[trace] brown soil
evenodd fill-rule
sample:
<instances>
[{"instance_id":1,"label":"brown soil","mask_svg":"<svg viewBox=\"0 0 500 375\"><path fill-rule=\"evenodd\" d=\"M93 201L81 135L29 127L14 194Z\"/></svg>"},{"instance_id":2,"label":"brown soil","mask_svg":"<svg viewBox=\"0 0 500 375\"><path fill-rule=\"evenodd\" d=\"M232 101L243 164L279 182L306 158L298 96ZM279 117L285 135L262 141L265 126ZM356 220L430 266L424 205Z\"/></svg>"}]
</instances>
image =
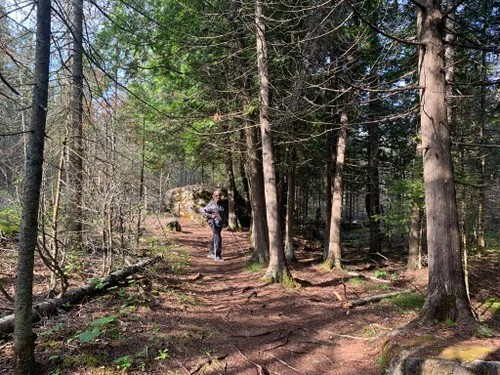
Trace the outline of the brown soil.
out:
<instances>
[{"instance_id":1,"label":"brown soil","mask_svg":"<svg viewBox=\"0 0 500 375\"><path fill-rule=\"evenodd\" d=\"M321 249L313 243L299 240L297 244L298 262L290 266L296 285L267 284L262 280L265 270L245 271L249 252L248 233L223 231L223 263L206 258L210 234L209 227L182 220L182 233L164 233L154 219L147 224L149 238L157 238L162 245L171 240L176 244L169 247L164 261L152 271L146 272L131 286L102 295L45 321L35 329L38 335L37 358L44 374L118 374L125 371L131 374L340 374L380 374L381 350L388 333L407 324L417 317L415 308L398 307L389 300L350 309L346 302L371 295L413 287L425 293L426 272L404 273L404 262L380 260L379 276L389 281L385 283L355 278L338 273L325 271L320 265ZM438 348L431 354L436 355L454 345L472 345L489 348L485 359L500 359L500 338L479 337L476 330L436 324L432 327L415 328L401 333L396 340L402 343L410 343L418 337L426 338L417 344L423 349ZM485 309L483 317L489 319L485 336L495 333L499 318L479 302L498 295L497 257L490 256L472 266L471 290L476 310ZM0 374L11 374L12 341L0 342ZM350 270L374 276L373 264L353 262L361 248L347 248L346 259L351 259ZM77 335L99 326L99 336L87 343L81 342ZM488 263L492 265L490 277L483 284L479 268ZM92 325L92 321L105 316L114 318L108 325ZM150 240L149 251L159 245Z\"/></svg>"}]
</instances>

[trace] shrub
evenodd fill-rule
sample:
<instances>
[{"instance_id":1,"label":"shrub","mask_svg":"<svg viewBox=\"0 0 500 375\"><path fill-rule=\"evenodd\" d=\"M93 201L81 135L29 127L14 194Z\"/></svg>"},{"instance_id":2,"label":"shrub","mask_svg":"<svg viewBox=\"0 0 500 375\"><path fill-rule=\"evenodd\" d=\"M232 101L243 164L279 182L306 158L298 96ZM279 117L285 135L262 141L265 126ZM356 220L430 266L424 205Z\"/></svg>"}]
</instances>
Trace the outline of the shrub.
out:
<instances>
[{"instance_id":1,"label":"shrub","mask_svg":"<svg viewBox=\"0 0 500 375\"><path fill-rule=\"evenodd\" d=\"M1 232L7 235L12 235L18 233L19 231L21 216L21 212L20 207L10 207L0 211L0 232Z\"/></svg>"}]
</instances>

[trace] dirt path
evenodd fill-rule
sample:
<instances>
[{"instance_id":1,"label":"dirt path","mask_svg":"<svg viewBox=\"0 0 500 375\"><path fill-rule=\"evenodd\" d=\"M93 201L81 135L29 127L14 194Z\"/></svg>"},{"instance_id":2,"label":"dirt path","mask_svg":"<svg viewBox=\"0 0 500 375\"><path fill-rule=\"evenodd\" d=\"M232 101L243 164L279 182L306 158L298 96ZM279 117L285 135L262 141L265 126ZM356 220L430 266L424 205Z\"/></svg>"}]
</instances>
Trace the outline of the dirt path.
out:
<instances>
[{"instance_id":1,"label":"dirt path","mask_svg":"<svg viewBox=\"0 0 500 375\"><path fill-rule=\"evenodd\" d=\"M189 253L191 261L188 271L177 280L179 287L178 292L189 297L192 302L185 304L181 311L164 306L168 313L158 317L164 326L192 337L176 348L172 348L177 354L178 365L183 373L192 373L200 364L204 364L203 373L250 374L266 373L275 374L378 374L379 370L376 364L378 350L375 342L364 337L349 338L338 335L358 336L367 329L379 334L385 311L372 308L352 310L343 309L332 291L343 293L343 286L334 274L325 272L312 266L297 267L292 271L295 278L301 279L307 272L307 280L312 284L296 290L277 285L266 285L260 280L265 270L254 272L244 270L246 258L244 251L248 248L248 234L223 231L223 250L224 262L217 262L206 257L210 235L209 228L184 220L182 233L171 234L175 242L183 246ZM320 254L307 254L303 251L298 253L302 262L306 263ZM209 363L214 356L221 359Z\"/></svg>"},{"instance_id":2,"label":"dirt path","mask_svg":"<svg viewBox=\"0 0 500 375\"><path fill-rule=\"evenodd\" d=\"M320 267L321 245L298 240L296 254L299 261L291 265L292 275L302 287L290 288L275 284L266 285L261 279L266 270L246 270L249 241L247 232L233 233L223 230L223 254L225 261L221 263L206 257L211 233L209 227L185 220L181 222L183 232L163 232L168 219L149 217L145 221L146 233L139 250L131 259L163 253L164 260L136 277L124 286L83 302L56 316L44 319L34 328L38 336L36 354L43 375L190 375L207 374L258 375L263 374L352 375L356 374L373 375L382 373L377 363L386 333L403 326L414 319L422 305L426 284L426 270L408 275L400 249L394 249L388 261L376 268L372 262L364 263L359 242L345 242L344 260L349 270L382 278L385 282L345 276L336 272L327 272ZM500 360L500 336L492 337L500 325L500 314L496 314L499 281L498 257L492 254L471 262L471 292L475 309L482 314L484 332L443 324L414 329L396 337L398 344L417 342L424 355L443 355L445 348L454 359L459 347L479 346L484 359ZM367 296L405 289L414 285L421 292L409 295L399 301L389 300L349 309L344 306L344 302ZM95 275L95 265L99 263L99 253L92 259L80 258L70 280L76 286L88 281L89 275ZM0 343L0 374L12 374L13 342L8 339ZM37 267L38 286L43 287L42 278L46 278L46 268L39 263ZM36 295L43 299L47 291L39 288Z\"/></svg>"}]
</instances>

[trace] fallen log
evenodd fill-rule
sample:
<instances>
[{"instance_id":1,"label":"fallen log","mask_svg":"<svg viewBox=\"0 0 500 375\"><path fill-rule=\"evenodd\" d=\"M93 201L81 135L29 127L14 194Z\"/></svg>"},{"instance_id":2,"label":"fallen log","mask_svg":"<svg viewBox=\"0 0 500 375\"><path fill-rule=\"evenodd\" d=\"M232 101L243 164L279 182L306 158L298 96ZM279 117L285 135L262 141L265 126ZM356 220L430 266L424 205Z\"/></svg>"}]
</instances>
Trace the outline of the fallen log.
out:
<instances>
[{"instance_id":1,"label":"fallen log","mask_svg":"<svg viewBox=\"0 0 500 375\"><path fill-rule=\"evenodd\" d=\"M69 305L73 305L83 300L83 299L104 291L119 284L128 277L138 272L142 269L159 261L162 257L156 257L147 259L135 264L113 272L103 279L98 281L89 283L82 287L70 290L64 293L61 297L48 299L34 306L32 310L32 322L37 323L44 316L49 316L55 314L59 308ZM10 334L14 332L14 327L15 315L11 314L0 319L0 335Z\"/></svg>"},{"instance_id":2,"label":"fallen log","mask_svg":"<svg viewBox=\"0 0 500 375\"><path fill-rule=\"evenodd\" d=\"M389 284L392 282L389 280L382 279L372 276L368 275L364 275L356 272L348 272L346 273L350 276L362 278L366 278L376 282L385 283Z\"/></svg>"},{"instance_id":3,"label":"fallen log","mask_svg":"<svg viewBox=\"0 0 500 375\"><path fill-rule=\"evenodd\" d=\"M361 298L349 302L349 306L359 306L368 304L373 302L377 302L381 300L386 298L390 298L404 293L410 293L414 290L412 289L405 289L407 290L402 290L395 292L388 293L371 296L369 297Z\"/></svg>"}]
</instances>

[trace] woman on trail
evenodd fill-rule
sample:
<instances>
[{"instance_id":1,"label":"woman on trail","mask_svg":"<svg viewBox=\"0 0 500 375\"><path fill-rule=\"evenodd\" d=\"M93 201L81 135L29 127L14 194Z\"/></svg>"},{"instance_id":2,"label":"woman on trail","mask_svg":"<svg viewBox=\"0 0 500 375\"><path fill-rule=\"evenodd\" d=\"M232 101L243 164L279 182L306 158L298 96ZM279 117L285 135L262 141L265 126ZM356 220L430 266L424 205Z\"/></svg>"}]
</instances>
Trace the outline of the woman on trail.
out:
<instances>
[{"instance_id":1,"label":"woman on trail","mask_svg":"<svg viewBox=\"0 0 500 375\"><path fill-rule=\"evenodd\" d=\"M221 249L222 249L222 243L221 232L224 220L224 209L220 201L221 195L221 191L216 189L213 193L213 199L204 207L200 211L203 216L208 219L208 222L212 230L212 234L213 234L209 249L208 257L213 258L217 261L223 261Z\"/></svg>"}]
</instances>

